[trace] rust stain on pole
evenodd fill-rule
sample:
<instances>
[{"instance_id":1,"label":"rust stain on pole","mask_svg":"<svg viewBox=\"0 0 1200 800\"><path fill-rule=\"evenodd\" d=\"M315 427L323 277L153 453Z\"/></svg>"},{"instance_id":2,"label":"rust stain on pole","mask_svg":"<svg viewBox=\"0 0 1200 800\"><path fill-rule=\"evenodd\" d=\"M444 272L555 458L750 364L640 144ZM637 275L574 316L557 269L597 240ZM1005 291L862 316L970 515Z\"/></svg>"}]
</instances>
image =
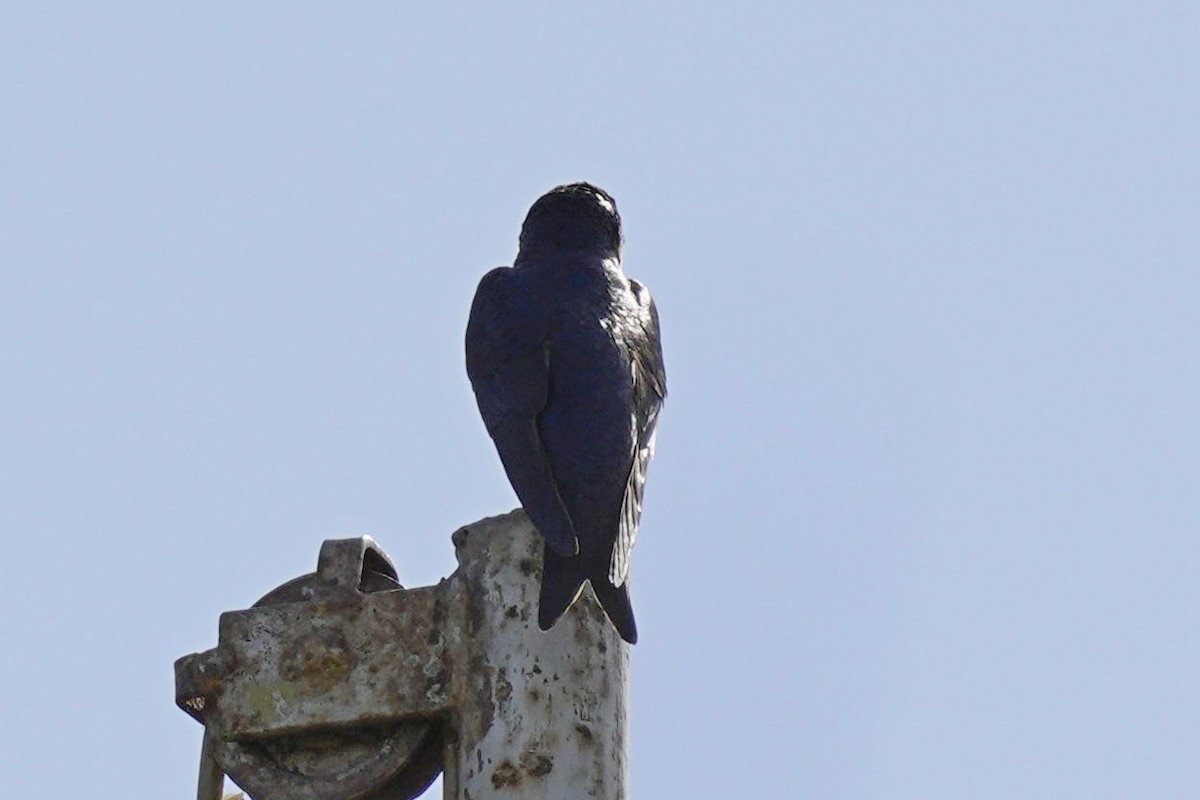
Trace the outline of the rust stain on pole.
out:
<instances>
[{"instance_id":1,"label":"rust stain on pole","mask_svg":"<svg viewBox=\"0 0 1200 800\"><path fill-rule=\"evenodd\" d=\"M446 798L479 800L539 798L616 800L627 797L627 734L629 647L620 639L589 591L553 629L543 633L536 625L542 541L521 511L466 526L453 536L460 565L456 577L464 582L470 634L468 692L456 716L458 742L453 765L459 790Z\"/></svg>"},{"instance_id":2,"label":"rust stain on pole","mask_svg":"<svg viewBox=\"0 0 1200 800\"><path fill-rule=\"evenodd\" d=\"M444 796L452 800L625 799L629 650L588 592L549 633L536 626L542 540L521 511L467 525L452 536L460 566L451 577L430 588L401 589L390 561L369 538L326 541L315 573L297 579L268 594L255 608L222 614L218 647L177 661L177 704L206 726L207 755L257 800L406 800L422 792L437 770L445 767Z\"/></svg>"}]
</instances>

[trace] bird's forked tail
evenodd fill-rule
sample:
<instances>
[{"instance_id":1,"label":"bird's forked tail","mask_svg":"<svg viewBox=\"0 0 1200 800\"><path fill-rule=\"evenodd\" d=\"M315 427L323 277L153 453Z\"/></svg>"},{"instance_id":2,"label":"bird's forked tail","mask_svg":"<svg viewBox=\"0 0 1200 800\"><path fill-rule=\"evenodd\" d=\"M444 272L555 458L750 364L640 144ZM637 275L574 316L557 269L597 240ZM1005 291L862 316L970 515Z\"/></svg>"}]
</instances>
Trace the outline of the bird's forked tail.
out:
<instances>
[{"instance_id":1,"label":"bird's forked tail","mask_svg":"<svg viewBox=\"0 0 1200 800\"><path fill-rule=\"evenodd\" d=\"M544 548L543 573L539 601L539 628L544 631L550 629L578 598L585 581L590 581L595 595L606 615L623 639L630 644L637 642L637 631L628 591L628 581L617 587L612 586L608 579L608 562L603 560L596 570L587 570L587 560L583 557L564 557L554 553L548 546Z\"/></svg>"}]
</instances>

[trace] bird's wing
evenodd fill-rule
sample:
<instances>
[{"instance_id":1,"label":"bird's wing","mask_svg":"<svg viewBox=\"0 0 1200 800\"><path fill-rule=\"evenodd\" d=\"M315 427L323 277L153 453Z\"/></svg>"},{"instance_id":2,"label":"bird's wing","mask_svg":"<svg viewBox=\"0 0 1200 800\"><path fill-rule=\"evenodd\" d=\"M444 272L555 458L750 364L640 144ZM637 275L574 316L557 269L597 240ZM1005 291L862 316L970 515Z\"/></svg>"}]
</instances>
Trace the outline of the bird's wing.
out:
<instances>
[{"instance_id":1,"label":"bird's wing","mask_svg":"<svg viewBox=\"0 0 1200 800\"><path fill-rule=\"evenodd\" d=\"M578 554L578 544L573 523L560 497L536 422L547 401L549 352L542 323L530 313L530 305L522 296L522 287L511 269L501 267L486 274L479 284L472 306L466 334L466 354L467 370L482 418L496 446L507 476L531 521L554 552L567 557Z\"/></svg>"},{"instance_id":2,"label":"bird's wing","mask_svg":"<svg viewBox=\"0 0 1200 800\"><path fill-rule=\"evenodd\" d=\"M654 454L657 417L666 395L666 381L657 310L648 290L637 281L631 280L630 285L638 301L639 315L631 350L631 370L633 381L633 407L632 421L635 442L631 466L621 507L617 538L614 543L609 569L609 580L615 586L621 586L628 576L630 557L635 542L642 511L643 497L648 465Z\"/></svg>"}]
</instances>

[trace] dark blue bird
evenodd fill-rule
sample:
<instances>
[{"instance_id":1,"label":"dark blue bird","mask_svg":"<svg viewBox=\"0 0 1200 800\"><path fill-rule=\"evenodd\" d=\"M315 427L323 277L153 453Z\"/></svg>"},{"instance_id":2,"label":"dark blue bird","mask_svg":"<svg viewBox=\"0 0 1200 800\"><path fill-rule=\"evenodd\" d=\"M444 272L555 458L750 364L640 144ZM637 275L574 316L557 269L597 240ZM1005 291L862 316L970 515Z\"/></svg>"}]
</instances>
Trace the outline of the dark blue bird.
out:
<instances>
[{"instance_id":1,"label":"dark blue bird","mask_svg":"<svg viewBox=\"0 0 1200 800\"><path fill-rule=\"evenodd\" d=\"M633 644L637 636L627 585L631 552L639 525L647 467L654 451L656 419L667 392L656 308L646 287L622 274L622 225L612 197L586 182L556 187L535 202L523 223L514 266L497 268L484 275L475 295L466 334L467 370L481 414L511 483L532 522L544 539L544 567L539 606L539 626L546 631L575 602L586 580L622 638Z\"/></svg>"}]
</instances>

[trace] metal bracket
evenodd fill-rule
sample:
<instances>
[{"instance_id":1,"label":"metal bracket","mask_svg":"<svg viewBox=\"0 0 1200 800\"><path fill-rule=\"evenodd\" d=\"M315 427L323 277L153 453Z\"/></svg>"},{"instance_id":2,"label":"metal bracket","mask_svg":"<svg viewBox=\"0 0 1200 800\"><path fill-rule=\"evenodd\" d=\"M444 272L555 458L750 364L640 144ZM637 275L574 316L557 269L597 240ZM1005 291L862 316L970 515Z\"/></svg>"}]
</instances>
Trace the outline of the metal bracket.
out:
<instances>
[{"instance_id":1,"label":"metal bracket","mask_svg":"<svg viewBox=\"0 0 1200 800\"><path fill-rule=\"evenodd\" d=\"M368 538L328 541L322 546L316 571L272 590L253 608L221 615L218 647L177 661L177 704L206 727L199 786L200 800L220 800L224 775L232 777L254 800L412 800L445 768L445 797L491 800L598 797L618 800L627 797L626 756L629 651L588 589L552 629L543 633L536 624L544 542L522 511L465 525L452 535L458 568L437 586L401 589L391 560Z\"/></svg>"},{"instance_id":2,"label":"metal bracket","mask_svg":"<svg viewBox=\"0 0 1200 800\"><path fill-rule=\"evenodd\" d=\"M449 708L454 668L440 628L455 601L446 581L437 586L406 590L397 583L395 565L370 537L324 541L316 572L289 582L266 595L254 608L220 615L218 647L176 661L176 703L204 725L214 743L211 753L221 768L258 800L318 798L406 798L401 785L416 784L418 794L441 768L435 717Z\"/></svg>"}]
</instances>

